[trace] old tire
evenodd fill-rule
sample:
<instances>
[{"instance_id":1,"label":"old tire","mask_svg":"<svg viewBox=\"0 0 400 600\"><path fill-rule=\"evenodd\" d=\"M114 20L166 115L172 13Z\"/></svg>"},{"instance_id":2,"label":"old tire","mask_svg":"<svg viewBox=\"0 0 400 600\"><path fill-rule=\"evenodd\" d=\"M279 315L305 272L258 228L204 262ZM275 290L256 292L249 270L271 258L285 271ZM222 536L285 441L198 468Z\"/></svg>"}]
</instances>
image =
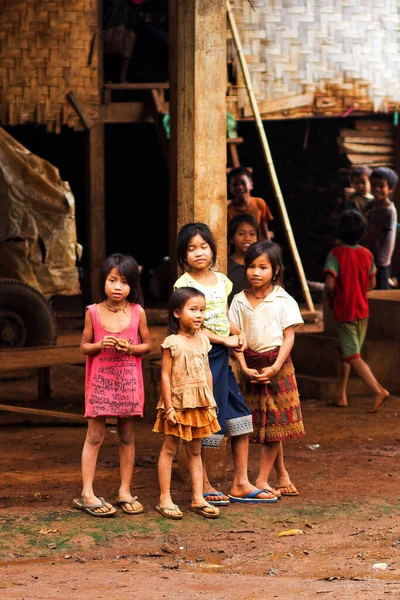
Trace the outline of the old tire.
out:
<instances>
[{"instance_id":1,"label":"old tire","mask_svg":"<svg viewBox=\"0 0 400 600\"><path fill-rule=\"evenodd\" d=\"M7 279L0 279L0 349L52 345L56 344L56 319L50 305L43 295L32 287L17 280Z\"/></svg>"}]
</instances>

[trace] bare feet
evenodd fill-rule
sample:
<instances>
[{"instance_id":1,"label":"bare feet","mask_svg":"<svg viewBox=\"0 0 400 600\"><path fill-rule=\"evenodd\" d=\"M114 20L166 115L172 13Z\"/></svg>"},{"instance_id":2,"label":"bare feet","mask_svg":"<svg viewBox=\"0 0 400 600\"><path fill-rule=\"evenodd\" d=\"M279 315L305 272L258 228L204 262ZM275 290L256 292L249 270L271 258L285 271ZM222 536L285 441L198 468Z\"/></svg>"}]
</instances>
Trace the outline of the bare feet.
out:
<instances>
[{"instance_id":1,"label":"bare feet","mask_svg":"<svg viewBox=\"0 0 400 600\"><path fill-rule=\"evenodd\" d=\"M339 399L329 400L328 399L327 403L329 406L344 407L348 407L347 398L337 398Z\"/></svg>"},{"instance_id":2,"label":"bare feet","mask_svg":"<svg viewBox=\"0 0 400 600\"><path fill-rule=\"evenodd\" d=\"M366 412L370 413L374 413L377 412L377 411L385 400L390 394L391 393L382 388L383 391L379 394L374 395L374 402L372 408L368 411Z\"/></svg>"}]
</instances>

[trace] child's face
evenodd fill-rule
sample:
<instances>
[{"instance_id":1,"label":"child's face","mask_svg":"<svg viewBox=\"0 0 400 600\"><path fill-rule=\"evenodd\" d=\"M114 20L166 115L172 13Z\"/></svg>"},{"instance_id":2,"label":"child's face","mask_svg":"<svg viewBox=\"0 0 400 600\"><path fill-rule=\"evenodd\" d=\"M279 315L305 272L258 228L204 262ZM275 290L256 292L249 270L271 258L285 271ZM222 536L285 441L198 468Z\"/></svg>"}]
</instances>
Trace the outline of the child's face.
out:
<instances>
[{"instance_id":1,"label":"child's face","mask_svg":"<svg viewBox=\"0 0 400 600\"><path fill-rule=\"evenodd\" d=\"M253 226L248 223L244 222L240 223L231 241L234 247L234 251L239 254L245 254L249 246L253 243L257 241L257 232Z\"/></svg>"},{"instance_id":2,"label":"child's face","mask_svg":"<svg viewBox=\"0 0 400 600\"><path fill-rule=\"evenodd\" d=\"M393 190L393 188L390 188L387 180L380 178L371 178L371 190L375 200L378 202L384 202L389 196L389 195Z\"/></svg>"},{"instance_id":3,"label":"child's face","mask_svg":"<svg viewBox=\"0 0 400 600\"><path fill-rule=\"evenodd\" d=\"M238 175L231 178L229 184L229 191L236 199L240 199L248 196L253 188L253 183L248 176L244 175Z\"/></svg>"},{"instance_id":4,"label":"child's face","mask_svg":"<svg viewBox=\"0 0 400 600\"><path fill-rule=\"evenodd\" d=\"M271 284L274 274L272 266L269 258L267 254L263 252L263 254L259 256L248 266L246 271L246 275L249 281L253 288L257 289L258 288L267 287ZM278 266L276 275L279 271L279 267Z\"/></svg>"},{"instance_id":5,"label":"child's face","mask_svg":"<svg viewBox=\"0 0 400 600\"><path fill-rule=\"evenodd\" d=\"M204 319L206 306L204 297L200 296L193 297L195 298L190 298L182 308L174 312L174 316L179 320L181 328L185 330L196 331L200 329Z\"/></svg>"},{"instance_id":6,"label":"child's face","mask_svg":"<svg viewBox=\"0 0 400 600\"><path fill-rule=\"evenodd\" d=\"M189 242L186 260L187 263L190 268L200 270L208 268L213 258L213 254L209 244L208 244L200 234L195 235Z\"/></svg>"},{"instance_id":7,"label":"child's face","mask_svg":"<svg viewBox=\"0 0 400 600\"><path fill-rule=\"evenodd\" d=\"M127 298L130 292L130 287L127 283L125 278L120 274L117 268L113 268L108 274L106 279L105 286L105 293L108 298L116 302L121 302Z\"/></svg>"},{"instance_id":8,"label":"child's face","mask_svg":"<svg viewBox=\"0 0 400 600\"><path fill-rule=\"evenodd\" d=\"M364 174L356 176L352 179L352 184L354 189L356 193L360 195L365 196L370 192L371 187L368 175L367 174Z\"/></svg>"}]
</instances>

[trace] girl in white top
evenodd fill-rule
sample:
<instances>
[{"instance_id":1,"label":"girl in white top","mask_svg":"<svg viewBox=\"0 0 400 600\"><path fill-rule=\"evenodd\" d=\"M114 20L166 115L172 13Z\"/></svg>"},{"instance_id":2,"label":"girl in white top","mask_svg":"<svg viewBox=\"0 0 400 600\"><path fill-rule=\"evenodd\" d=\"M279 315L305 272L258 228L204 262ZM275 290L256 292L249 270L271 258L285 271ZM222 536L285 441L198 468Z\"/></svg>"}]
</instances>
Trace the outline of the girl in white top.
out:
<instances>
[{"instance_id":1,"label":"girl in white top","mask_svg":"<svg viewBox=\"0 0 400 600\"><path fill-rule=\"evenodd\" d=\"M305 435L302 419L299 398L293 365L289 354L294 342L294 331L296 326L303 322L297 303L282 287L283 269L281 249L277 244L264 240L250 245L245 256L246 274L251 286L234 297L229 312L230 319L246 334L247 348L244 352L235 352L236 357L246 378L246 401L252 412L254 429L249 441L262 444L260 468L256 484L259 488L270 490L277 495L298 496L298 491L292 482L284 465L282 440ZM273 466L276 470L277 480L275 489L268 483Z\"/></svg>"}]
</instances>

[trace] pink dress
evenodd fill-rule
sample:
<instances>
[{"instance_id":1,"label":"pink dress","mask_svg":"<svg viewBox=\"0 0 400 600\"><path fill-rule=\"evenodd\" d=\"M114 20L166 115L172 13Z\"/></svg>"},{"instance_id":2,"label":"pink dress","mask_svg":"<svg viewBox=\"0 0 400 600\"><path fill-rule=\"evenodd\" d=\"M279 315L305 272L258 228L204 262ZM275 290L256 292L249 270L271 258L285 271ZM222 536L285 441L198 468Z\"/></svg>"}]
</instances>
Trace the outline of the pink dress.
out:
<instances>
[{"instance_id":1,"label":"pink dress","mask_svg":"<svg viewBox=\"0 0 400 600\"><path fill-rule=\"evenodd\" d=\"M143 416L144 398L144 392L141 357L126 355L113 349L104 349L96 355L88 355L86 359L85 404L85 417L111 416L124 418L134 416ZM139 326L140 306L136 304L131 304L131 320L129 326L116 335L127 340L131 345L140 343L138 330ZM106 335L114 334L102 328L97 304L92 304L87 307L90 313L93 327L94 335L93 343L99 342Z\"/></svg>"}]
</instances>

